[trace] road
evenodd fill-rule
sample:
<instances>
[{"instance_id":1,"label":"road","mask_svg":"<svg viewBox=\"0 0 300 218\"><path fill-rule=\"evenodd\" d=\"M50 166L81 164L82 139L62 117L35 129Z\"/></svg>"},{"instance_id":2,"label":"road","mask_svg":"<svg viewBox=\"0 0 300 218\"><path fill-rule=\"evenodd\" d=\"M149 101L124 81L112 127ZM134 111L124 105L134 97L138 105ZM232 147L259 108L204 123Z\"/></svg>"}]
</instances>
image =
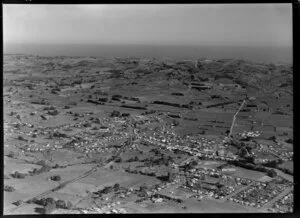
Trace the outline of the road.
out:
<instances>
[{"instance_id":1,"label":"road","mask_svg":"<svg viewBox=\"0 0 300 218\"><path fill-rule=\"evenodd\" d=\"M244 99L241 105L238 110L235 114L233 118L232 124L230 129L229 136L230 137L232 135L233 129L235 123L236 117L246 102L246 100Z\"/></svg>"},{"instance_id":2,"label":"road","mask_svg":"<svg viewBox=\"0 0 300 218\"><path fill-rule=\"evenodd\" d=\"M240 192L244 191L245 190L250 187L253 183L253 180L251 183L246 186L243 187L228 195L224 198L219 200L221 201L219 202L224 202L233 196L239 193Z\"/></svg>"},{"instance_id":3,"label":"road","mask_svg":"<svg viewBox=\"0 0 300 218\"><path fill-rule=\"evenodd\" d=\"M291 187L289 187L287 188L274 198L270 201L264 205L263 206L260 210L264 210L270 207L271 205L272 207L272 204L279 200L286 195L291 191L294 189Z\"/></svg>"},{"instance_id":4,"label":"road","mask_svg":"<svg viewBox=\"0 0 300 218\"><path fill-rule=\"evenodd\" d=\"M294 182L293 176L285 173L280 170L276 169L274 169L278 175L291 182Z\"/></svg>"}]
</instances>

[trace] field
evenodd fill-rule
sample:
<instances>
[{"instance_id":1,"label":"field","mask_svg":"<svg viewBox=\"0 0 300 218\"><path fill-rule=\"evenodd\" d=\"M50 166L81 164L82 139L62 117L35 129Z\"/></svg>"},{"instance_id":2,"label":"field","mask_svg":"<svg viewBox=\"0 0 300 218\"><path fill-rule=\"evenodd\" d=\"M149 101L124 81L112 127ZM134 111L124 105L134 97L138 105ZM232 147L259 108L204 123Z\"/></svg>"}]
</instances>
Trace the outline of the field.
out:
<instances>
[{"instance_id":1,"label":"field","mask_svg":"<svg viewBox=\"0 0 300 218\"><path fill-rule=\"evenodd\" d=\"M235 60L188 60L184 61L130 58L116 58L46 57L19 55L4 55L3 103L4 108L4 214L99 213L187 213L256 212L260 209L224 200L244 188L235 178L266 182L279 178L276 172L282 176L293 177L293 106L291 91L292 87L292 65L274 65ZM221 183L230 177L237 185L227 190ZM280 81L265 76L266 71ZM206 191L200 193L201 187L205 182ZM227 173L227 168L233 168L233 174ZM250 64L257 72L249 71Z\"/></svg>"}]
</instances>

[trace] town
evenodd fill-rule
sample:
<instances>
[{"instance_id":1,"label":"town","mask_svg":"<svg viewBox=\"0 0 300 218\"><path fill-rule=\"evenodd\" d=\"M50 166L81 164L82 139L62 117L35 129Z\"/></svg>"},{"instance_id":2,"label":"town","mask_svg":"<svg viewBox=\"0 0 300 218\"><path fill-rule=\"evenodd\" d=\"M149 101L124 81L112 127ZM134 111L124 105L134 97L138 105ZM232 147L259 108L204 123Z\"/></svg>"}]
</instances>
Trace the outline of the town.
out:
<instances>
[{"instance_id":1,"label":"town","mask_svg":"<svg viewBox=\"0 0 300 218\"><path fill-rule=\"evenodd\" d=\"M54 58L36 56L4 55L4 190L5 214L94 213L205 212L239 212L293 212L293 115L291 89L290 66L282 65L252 64L258 71L250 76L260 82L246 83L249 74L242 76L234 73L236 68L247 70L250 63L239 61L217 60L180 61L163 61L148 59L110 59L58 57ZM286 80L274 82L262 92L259 86L270 82L262 75L269 69ZM25 64L31 64L30 71L21 72ZM53 71L50 76L46 73L51 64Z\"/></svg>"}]
</instances>

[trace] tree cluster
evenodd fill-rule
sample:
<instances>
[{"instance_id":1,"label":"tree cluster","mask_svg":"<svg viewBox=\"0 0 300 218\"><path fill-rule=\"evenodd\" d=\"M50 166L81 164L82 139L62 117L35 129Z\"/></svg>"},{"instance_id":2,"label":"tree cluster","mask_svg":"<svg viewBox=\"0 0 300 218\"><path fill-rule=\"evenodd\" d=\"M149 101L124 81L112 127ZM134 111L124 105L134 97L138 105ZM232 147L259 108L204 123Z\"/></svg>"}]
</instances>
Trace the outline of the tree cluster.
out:
<instances>
[{"instance_id":1,"label":"tree cluster","mask_svg":"<svg viewBox=\"0 0 300 218\"><path fill-rule=\"evenodd\" d=\"M15 191L15 188L11 186L5 185L4 187L4 191L8 192L12 192Z\"/></svg>"},{"instance_id":2,"label":"tree cluster","mask_svg":"<svg viewBox=\"0 0 300 218\"><path fill-rule=\"evenodd\" d=\"M43 206L43 211L42 209L41 213L46 214L47 214L51 213L54 209L58 208L65 209L71 209L73 205L72 204L70 201L64 202L66 201L60 200L54 200L53 198L49 197L48 198L44 198L38 199L34 198L28 201L27 203L33 203L38 205Z\"/></svg>"},{"instance_id":3,"label":"tree cluster","mask_svg":"<svg viewBox=\"0 0 300 218\"><path fill-rule=\"evenodd\" d=\"M12 175L11 173L11 177L16 178L22 179L25 178L26 174L18 172L19 171L15 171Z\"/></svg>"}]
</instances>

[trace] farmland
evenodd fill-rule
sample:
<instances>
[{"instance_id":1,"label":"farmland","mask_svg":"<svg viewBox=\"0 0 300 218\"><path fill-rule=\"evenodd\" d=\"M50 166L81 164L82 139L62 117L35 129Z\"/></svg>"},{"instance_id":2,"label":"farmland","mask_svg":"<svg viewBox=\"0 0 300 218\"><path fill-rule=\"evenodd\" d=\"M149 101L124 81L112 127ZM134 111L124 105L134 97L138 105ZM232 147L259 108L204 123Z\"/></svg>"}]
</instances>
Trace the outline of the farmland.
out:
<instances>
[{"instance_id":1,"label":"farmland","mask_svg":"<svg viewBox=\"0 0 300 218\"><path fill-rule=\"evenodd\" d=\"M182 61L132 58L58 57L45 57L29 55L4 55L3 93L4 113L4 195L4 214L99 213L202 213L239 213L273 211L293 212L293 126L292 65L259 63L241 60L190 60ZM249 71L249 66L257 71Z\"/></svg>"}]
</instances>

